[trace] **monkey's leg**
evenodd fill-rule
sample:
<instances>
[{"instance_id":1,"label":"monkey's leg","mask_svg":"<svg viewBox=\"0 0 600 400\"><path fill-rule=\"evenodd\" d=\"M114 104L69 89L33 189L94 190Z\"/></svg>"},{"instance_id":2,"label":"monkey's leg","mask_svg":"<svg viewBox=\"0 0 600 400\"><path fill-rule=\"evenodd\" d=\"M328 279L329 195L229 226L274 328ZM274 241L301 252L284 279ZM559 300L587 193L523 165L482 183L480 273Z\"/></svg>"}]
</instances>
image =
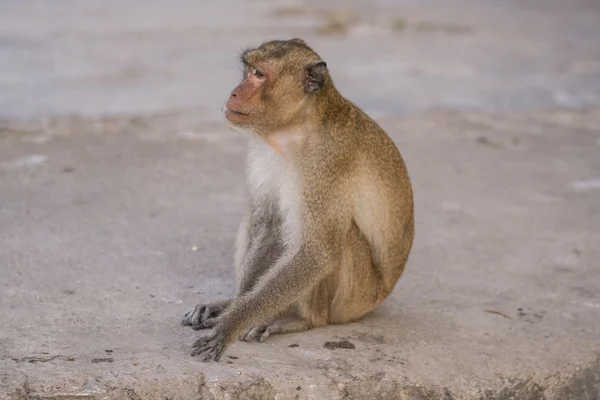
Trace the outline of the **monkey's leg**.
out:
<instances>
[{"instance_id":1,"label":"monkey's leg","mask_svg":"<svg viewBox=\"0 0 600 400\"><path fill-rule=\"evenodd\" d=\"M191 326L193 330L197 330L211 327L214 325L212 320L222 314L224 310L228 307L232 300L224 300L207 304L200 304L185 314L181 323L185 326Z\"/></svg>"},{"instance_id":2,"label":"monkey's leg","mask_svg":"<svg viewBox=\"0 0 600 400\"><path fill-rule=\"evenodd\" d=\"M384 281L380 266L375 263L372 251L368 241L356 224L352 224L345 238L342 250L342 257L341 266L331 278L335 282L332 286L334 290L330 303L328 317L328 324L338 324L356 321L375 308L385 299L389 292L384 289Z\"/></svg>"}]
</instances>

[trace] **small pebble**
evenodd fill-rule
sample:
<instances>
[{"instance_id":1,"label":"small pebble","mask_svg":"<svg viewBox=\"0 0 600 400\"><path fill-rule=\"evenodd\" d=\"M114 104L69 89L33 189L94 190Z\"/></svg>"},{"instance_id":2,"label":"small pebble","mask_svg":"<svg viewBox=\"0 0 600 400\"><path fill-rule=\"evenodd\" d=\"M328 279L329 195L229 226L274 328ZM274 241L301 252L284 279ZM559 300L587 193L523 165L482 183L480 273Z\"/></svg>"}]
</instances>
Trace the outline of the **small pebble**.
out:
<instances>
[{"instance_id":1,"label":"small pebble","mask_svg":"<svg viewBox=\"0 0 600 400\"><path fill-rule=\"evenodd\" d=\"M91 363L112 363L115 361L111 358L95 358L91 360Z\"/></svg>"},{"instance_id":2,"label":"small pebble","mask_svg":"<svg viewBox=\"0 0 600 400\"><path fill-rule=\"evenodd\" d=\"M346 340L342 341L334 342L333 341L329 342L327 342L322 346L324 347L331 350L340 349L355 349L355 345L352 343Z\"/></svg>"}]
</instances>

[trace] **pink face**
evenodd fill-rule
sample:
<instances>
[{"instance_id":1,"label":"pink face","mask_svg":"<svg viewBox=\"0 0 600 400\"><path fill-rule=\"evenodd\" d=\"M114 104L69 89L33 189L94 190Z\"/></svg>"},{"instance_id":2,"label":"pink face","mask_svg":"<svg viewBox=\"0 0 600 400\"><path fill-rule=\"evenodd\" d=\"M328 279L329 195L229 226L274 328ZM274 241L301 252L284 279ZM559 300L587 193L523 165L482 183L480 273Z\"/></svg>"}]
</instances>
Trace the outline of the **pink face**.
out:
<instances>
[{"instance_id":1,"label":"pink face","mask_svg":"<svg viewBox=\"0 0 600 400\"><path fill-rule=\"evenodd\" d=\"M242 125L251 124L260 114L261 108L261 95L264 90L264 86L267 80L267 75L262 71L256 68L247 68L245 79L232 91L225 108L225 116L228 121L234 124L238 124Z\"/></svg>"}]
</instances>

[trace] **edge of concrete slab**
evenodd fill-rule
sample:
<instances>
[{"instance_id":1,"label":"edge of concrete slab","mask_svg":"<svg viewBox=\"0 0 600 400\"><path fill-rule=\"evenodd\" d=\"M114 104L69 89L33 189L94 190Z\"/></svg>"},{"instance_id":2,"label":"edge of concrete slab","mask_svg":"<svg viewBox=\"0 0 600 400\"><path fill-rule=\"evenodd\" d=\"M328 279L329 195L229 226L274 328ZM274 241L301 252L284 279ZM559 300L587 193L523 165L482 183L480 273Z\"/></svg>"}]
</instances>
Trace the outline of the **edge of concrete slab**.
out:
<instances>
[{"instance_id":1,"label":"edge of concrete slab","mask_svg":"<svg viewBox=\"0 0 600 400\"><path fill-rule=\"evenodd\" d=\"M413 400L453 400L462 399L493 400L587 400L600 398L600 354L597 354L590 360L539 381L526 377L519 379L498 377L497 385L485 388L474 388L461 393L453 393L447 388L434 385L411 384L383 373L379 373L363 378L356 378L343 382L331 379L319 383L301 395L296 385L286 385L261 376L248 376L238 379L208 379L203 373L180 380L140 381L123 382L121 388L92 380L78 389L53 391L50 384L44 389L31 387L27 376L21 373L0 375L0 400L18 400L125 399L129 400L148 399L205 399L209 400L232 399L299 399L303 398L336 399L390 399Z\"/></svg>"}]
</instances>

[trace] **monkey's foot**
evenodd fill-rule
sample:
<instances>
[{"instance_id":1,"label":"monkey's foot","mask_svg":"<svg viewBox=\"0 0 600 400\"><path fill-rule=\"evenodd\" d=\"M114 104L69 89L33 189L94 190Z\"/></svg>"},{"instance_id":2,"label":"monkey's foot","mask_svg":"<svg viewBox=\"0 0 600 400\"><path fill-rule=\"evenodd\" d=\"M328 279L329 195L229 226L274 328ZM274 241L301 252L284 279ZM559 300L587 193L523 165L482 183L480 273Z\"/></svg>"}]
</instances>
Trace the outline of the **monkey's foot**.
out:
<instances>
[{"instance_id":1,"label":"monkey's foot","mask_svg":"<svg viewBox=\"0 0 600 400\"><path fill-rule=\"evenodd\" d=\"M264 342L273 332L273 325L258 325L249 330L245 335L241 335L239 339L248 342L256 341L260 342Z\"/></svg>"},{"instance_id":2,"label":"monkey's foot","mask_svg":"<svg viewBox=\"0 0 600 400\"><path fill-rule=\"evenodd\" d=\"M230 302L229 300L207 304L202 304L198 305L192 310L186 313L181 323L184 326L191 326L195 330L210 328L214 326L216 322L216 318L226 309Z\"/></svg>"},{"instance_id":3,"label":"monkey's foot","mask_svg":"<svg viewBox=\"0 0 600 400\"><path fill-rule=\"evenodd\" d=\"M279 334L303 331L309 329L309 325L302 320L293 318L295 319L285 319L279 320L267 325L258 325L249 330L246 334L242 336L238 339L248 342L256 341L263 342L270 336L274 334Z\"/></svg>"},{"instance_id":4,"label":"monkey's foot","mask_svg":"<svg viewBox=\"0 0 600 400\"><path fill-rule=\"evenodd\" d=\"M212 361L219 361L226 346L226 336L217 330L213 330L208 333L196 341L193 346L194 348L191 354L193 356L200 356L201 360L205 362Z\"/></svg>"}]
</instances>

